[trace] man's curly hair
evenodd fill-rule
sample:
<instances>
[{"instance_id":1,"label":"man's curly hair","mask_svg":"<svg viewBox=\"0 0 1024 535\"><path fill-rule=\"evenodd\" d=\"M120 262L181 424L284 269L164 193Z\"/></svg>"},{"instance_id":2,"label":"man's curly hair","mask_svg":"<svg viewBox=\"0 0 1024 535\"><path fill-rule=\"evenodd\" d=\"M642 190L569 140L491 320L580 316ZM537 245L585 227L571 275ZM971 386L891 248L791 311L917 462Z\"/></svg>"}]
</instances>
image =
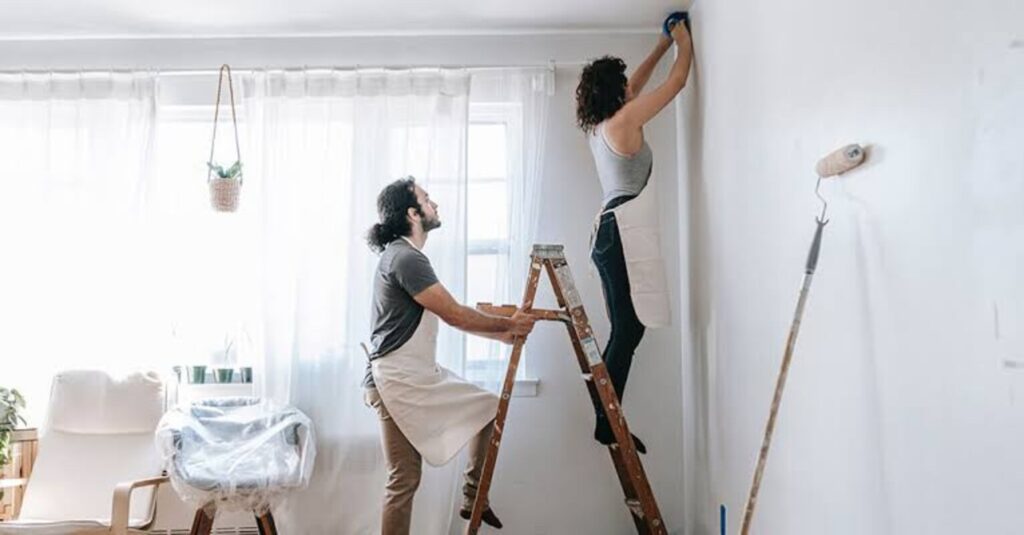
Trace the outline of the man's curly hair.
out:
<instances>
[{"instance_id":1,"label":"man's curly hair","mask_svg":"<svg viewBox=\"0 0 1024 535\"><path fill-rule=\"evenodd\" d=\"M380 253L391 242L402 237L412 235L412 226L407 217L408 208L414 208L421 216L423 213L415 192L415 179L410 176L395 181L385 187L380 193L377 199L379 222L371 227L366 236L369 247L375 252Z\"/></svg>"}]
</instances>

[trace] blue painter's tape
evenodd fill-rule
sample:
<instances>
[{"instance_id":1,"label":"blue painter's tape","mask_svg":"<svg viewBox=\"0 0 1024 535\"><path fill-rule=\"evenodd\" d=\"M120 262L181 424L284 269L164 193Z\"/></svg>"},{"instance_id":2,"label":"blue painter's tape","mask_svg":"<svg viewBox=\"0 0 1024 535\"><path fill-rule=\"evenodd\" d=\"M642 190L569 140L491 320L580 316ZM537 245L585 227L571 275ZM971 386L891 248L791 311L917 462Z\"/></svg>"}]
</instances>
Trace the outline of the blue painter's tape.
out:
<instances>
[{"instance_id":1,"label":"blue painter's tape","mask_svg":"<svg viewBox=\"0 0 1024 535\"><path fill-rule=\"evenodd\" d=\"M675 12L666 17L663 23L663 31L666 36L670 35L672 26L681 21L685 24L688 30L690 29L688 12Z\"/></svg>"}]
</instances>

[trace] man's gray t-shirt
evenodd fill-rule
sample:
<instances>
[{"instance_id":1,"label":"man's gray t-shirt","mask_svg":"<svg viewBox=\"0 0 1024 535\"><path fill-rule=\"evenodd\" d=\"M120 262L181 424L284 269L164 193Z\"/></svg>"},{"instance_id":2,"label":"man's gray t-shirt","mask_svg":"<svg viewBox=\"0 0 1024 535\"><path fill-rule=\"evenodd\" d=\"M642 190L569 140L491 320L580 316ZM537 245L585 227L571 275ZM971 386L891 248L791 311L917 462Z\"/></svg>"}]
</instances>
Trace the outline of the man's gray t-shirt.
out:
<instances>
[{"instance_id":1,"label":"man's gray t-shirt","mask_svg":"<svg viewBox=\"0 0 1024 535\"><path fill-rule=\"evenodd\" d=\"M370 360L384 357L410 340L420 323L424 309L413 297L439 281L426 255L404 239L400 238L389 243L381 254L374 276L372 315L371 321L372 327ZM363 384L367 387L375 386L369 364Z\"/></svg>"}]
</instances>

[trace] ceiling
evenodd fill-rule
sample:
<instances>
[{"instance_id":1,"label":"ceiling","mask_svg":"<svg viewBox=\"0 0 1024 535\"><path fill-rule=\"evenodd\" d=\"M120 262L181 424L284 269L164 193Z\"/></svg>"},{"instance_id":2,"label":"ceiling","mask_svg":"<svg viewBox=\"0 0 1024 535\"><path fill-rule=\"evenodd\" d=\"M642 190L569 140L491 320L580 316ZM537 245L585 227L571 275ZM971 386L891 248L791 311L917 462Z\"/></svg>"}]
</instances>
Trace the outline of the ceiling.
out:
<instances>
[{"instance_id":1,"label":"ceiling","mask_svg":"<svg viewBox=\"0 0 1024 535\"><path fill-rule=\"evenodd\" d=\"M664 0L251 0L0 0L0 39L46 39L124 37L189 37L280 36L370 34L424 35L437 34L656 30L667 13L689 3Z\"/></svg>"}]
</instances>

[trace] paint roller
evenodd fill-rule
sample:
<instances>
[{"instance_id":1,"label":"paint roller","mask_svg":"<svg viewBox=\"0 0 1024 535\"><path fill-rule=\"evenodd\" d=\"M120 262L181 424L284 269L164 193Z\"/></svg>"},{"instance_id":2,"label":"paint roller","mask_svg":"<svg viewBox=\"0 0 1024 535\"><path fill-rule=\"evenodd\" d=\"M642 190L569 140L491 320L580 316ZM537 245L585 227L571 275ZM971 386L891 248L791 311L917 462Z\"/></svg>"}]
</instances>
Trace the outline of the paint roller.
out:
<instances>
[{"instance_id":1,"label":"paint roller","mask_svg":"<svg viewBox=\"0 0 1024 535\"><path fill-rule=\"evenodd\" d=\"M815 169L820 178L827 178L839 175L853 169L863 163L865 156L865 150L859 144L849 144L823 157L816 165Z\"/></svg>"},{"instance_id":2,"label":"paint roller","mask_svg":"<svg viewBox=\"0 0 1024 535\"><path fill-rule=\"evenodd\" d=\"M840 175L855 168L863 163L866 155L864 148L857 144L850 144L830 153L817 162L815 169L818 175L815 194L822 203L822 211L816 219L816 228L805 266L805 273L794 316L790 329L780 370L777 378L775 390L753 479L745 507L740 535L749 535L754 513L782 397L813 276L816 269L821 246L823 230L828 221L825 216L829 204L819 192L822 179Z\"/></svg>"}]
</instances>

